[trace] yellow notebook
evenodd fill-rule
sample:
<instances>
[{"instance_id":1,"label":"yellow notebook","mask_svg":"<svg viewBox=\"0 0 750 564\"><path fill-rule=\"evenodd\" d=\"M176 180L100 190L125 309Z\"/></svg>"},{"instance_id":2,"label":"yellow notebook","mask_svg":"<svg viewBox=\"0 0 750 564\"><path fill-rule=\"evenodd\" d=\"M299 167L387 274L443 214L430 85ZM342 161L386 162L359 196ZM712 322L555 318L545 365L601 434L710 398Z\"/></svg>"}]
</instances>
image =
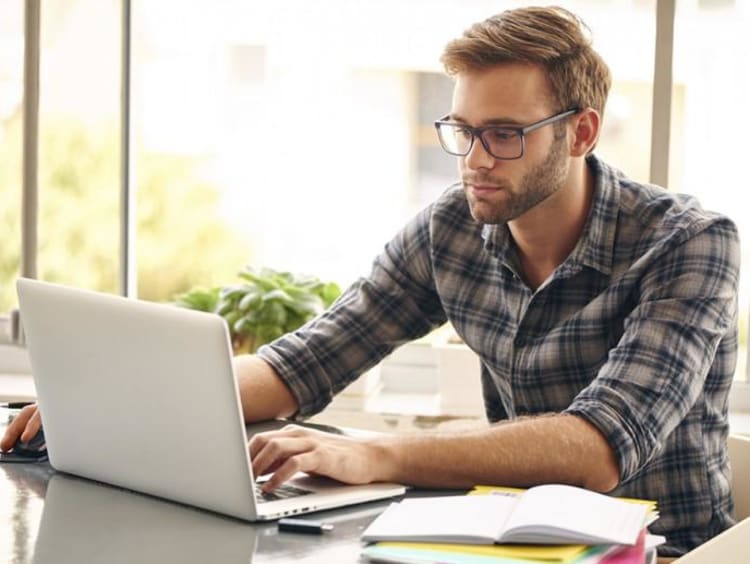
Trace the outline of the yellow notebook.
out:
<instances>
[{"instance_id":1,"label":"yellow notebook","mask_svg":"<svg viewBox=\"0 0 750 564\"><path fill-rule=\"evenodd\" d=\"M392 542L379 542L376 546L385 548L458 553L498 558L517 559L535 561L540 561L551 564L565 564L576 559L590 547L586 545L483 545L461 544L432 543Z\"/></svg>"}]
</instances>

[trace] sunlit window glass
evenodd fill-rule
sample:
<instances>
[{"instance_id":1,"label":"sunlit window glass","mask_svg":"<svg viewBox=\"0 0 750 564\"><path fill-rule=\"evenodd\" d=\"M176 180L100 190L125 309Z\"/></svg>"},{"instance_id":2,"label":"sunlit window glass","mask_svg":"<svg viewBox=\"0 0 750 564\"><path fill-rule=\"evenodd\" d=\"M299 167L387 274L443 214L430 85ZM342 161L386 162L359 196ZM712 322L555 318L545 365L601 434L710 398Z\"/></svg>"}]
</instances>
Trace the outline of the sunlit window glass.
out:
<instances>
[{"instance_id":1,"label":"sunlit window glass","mask_svg":"<svg viewBox=\"0 0 750 564\"><path fill-rule=\"evenodd\" d=\"M13 281L20 271L21 231L21 199L23 80L23 2L16 0L0 0L0 84L0 203L0 232L2 239L0 246L0 315L14 307L17 301Z\"/></svg>"},{"instance_id":2,"label":"sunlit window glass","mask_svg":"<svg viewBox=\"0 0 750 564\"><path fill-rule=\"evenodd\" d=\"M119 0L45 0L41 5L41 28L38 184L39 194L38 274L41 279L102 291L114 292L118 290L120 215L120 33L121 9Z\"/></svg>"},{"instance_id":3,"label":"sunlit window glass","mask_svg":"<svg viewBox=\"0 0 750 564\"><path fill-rule=\"evenodd\" d=\"M747 284L750 260L750 208L737 204L744 201L746 188L747 134L750 129L750 114L746 109L750 96L750 35L750 0L683 0L677 2L674 56L674 97L677 103L673 104L670 164L670 182L675 190L696 195L706 208L725 213L739 225L743 253L740 292L740 355L737 372L738 378L746 378L748 314L750 307L750 288Z\"/></svg>"},{"instance_id":4,"label":"sunlit window glass","mask_svg":"<svg viewBox=\"0 0 750 564\"><path fill-rule=\"evenodd\" d=\"M325 3L290 0L268 4L238 1L185 3L165 1L135 3L133 103L136 135L139 205L139 291L144 297L163 299L192 285L224 283L245 263L309 273L345 284L368 271L372 259L394 232L410 217L457 179L455 159L441 151L432 122L450 110L452 80L444 76L438 59L446 42L476 21L523 2L447 1L428 9L420 0L373 2L339 0ZM569 3L591 26L595 43L613 67L615 83L599 151L641 180L648 174L654 2L580 2ZM643 30L637 47L623 29L628 27Z\"/></svg>"}]
</instances>

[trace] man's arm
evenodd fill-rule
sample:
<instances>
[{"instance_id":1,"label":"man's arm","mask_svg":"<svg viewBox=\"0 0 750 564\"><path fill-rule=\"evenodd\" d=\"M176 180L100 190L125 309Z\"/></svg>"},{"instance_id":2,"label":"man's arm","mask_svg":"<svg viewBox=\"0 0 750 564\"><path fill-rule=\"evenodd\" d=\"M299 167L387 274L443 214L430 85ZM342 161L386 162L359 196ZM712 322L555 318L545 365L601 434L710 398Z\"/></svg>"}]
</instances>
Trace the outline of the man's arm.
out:
<instances>
[{"instance_id":1,"label":"man's arm","mask_svg":"<svg viewBox=\"0 0 750 564\"><path fill-rule=\"evenodd\" d=\"M240 355L233 359L236 377L237 378L243 414L246 422L260 421L280 417L288 417L297 412L298 408L297 402L287 386L268 363L254 355Z\"/></svg>"},{"instance_id":2,"label":"man's arm","mask_svg":"<svg viewBox=\"0 0 750 564\"><path fill-rule=\"evenodd\" d=\"M477 430L459 432L388 436L360 439L336 436L291 426L283 430L256 435L250 442L250 452L256 476L273 471L273 476L263 487L269 492L299 471L325 475L350 483L389 481L424 487L462 488L478 484L498 484L524 487L551 482L572 484L603 492L615 489L619 479L619 468L613 451L598 430L584 419L573 415L548 415L508 422Z\"/></svg>"}]
</instances>

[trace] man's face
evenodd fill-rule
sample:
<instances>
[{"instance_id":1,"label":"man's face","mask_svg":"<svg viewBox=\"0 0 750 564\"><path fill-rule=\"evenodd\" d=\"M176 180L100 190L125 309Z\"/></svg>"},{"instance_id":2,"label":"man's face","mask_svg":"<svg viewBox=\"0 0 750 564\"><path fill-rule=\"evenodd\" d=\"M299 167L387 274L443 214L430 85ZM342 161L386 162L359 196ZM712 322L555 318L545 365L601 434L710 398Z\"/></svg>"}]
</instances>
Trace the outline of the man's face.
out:
<instances>
[{"instance_id":1,"label":"man's face","mask_svg":"<svg viewBox=\"0 0 750 564\"><path fill-rule=\"evenodd\" d=\"M477 138L468 156L458 158L465 193L473 216L479 222L493 224L502 223L516 219L548 198L562 188L568 173L568 155L565 137L555 139L555 125L548 125L526 135L524 156L516 160L500 160L489 155ZM451 120L477 127L492 125L521 127L548 117L564 108L552 107L548 94L548 87L542 70L536 66L515 64L508 64L477 72L461 74L457 77L454 92Z\"/></svg>"}]
</instances>

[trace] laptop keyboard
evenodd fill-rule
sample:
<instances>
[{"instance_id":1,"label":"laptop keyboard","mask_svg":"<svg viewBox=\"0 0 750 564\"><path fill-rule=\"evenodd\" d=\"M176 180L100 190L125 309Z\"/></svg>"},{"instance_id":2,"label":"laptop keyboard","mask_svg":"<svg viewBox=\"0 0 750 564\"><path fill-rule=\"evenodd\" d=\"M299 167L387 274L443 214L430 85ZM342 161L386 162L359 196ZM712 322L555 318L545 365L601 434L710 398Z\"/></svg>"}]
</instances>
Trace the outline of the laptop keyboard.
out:
<instances>
[{"instance_id":1,"label":"laptop keyboard","mask_svg":"<svg viewBox=\"0 0 750 564\"><path fill-rule=\"evenodd\" d=\"M255 483L255 489L256 499L259 503L279 500L302 496L313 493L313 491L301 488L287 484L283 484L272 492L266 493L261 490L262 483Z\"/></svg>"}]
</instances>

